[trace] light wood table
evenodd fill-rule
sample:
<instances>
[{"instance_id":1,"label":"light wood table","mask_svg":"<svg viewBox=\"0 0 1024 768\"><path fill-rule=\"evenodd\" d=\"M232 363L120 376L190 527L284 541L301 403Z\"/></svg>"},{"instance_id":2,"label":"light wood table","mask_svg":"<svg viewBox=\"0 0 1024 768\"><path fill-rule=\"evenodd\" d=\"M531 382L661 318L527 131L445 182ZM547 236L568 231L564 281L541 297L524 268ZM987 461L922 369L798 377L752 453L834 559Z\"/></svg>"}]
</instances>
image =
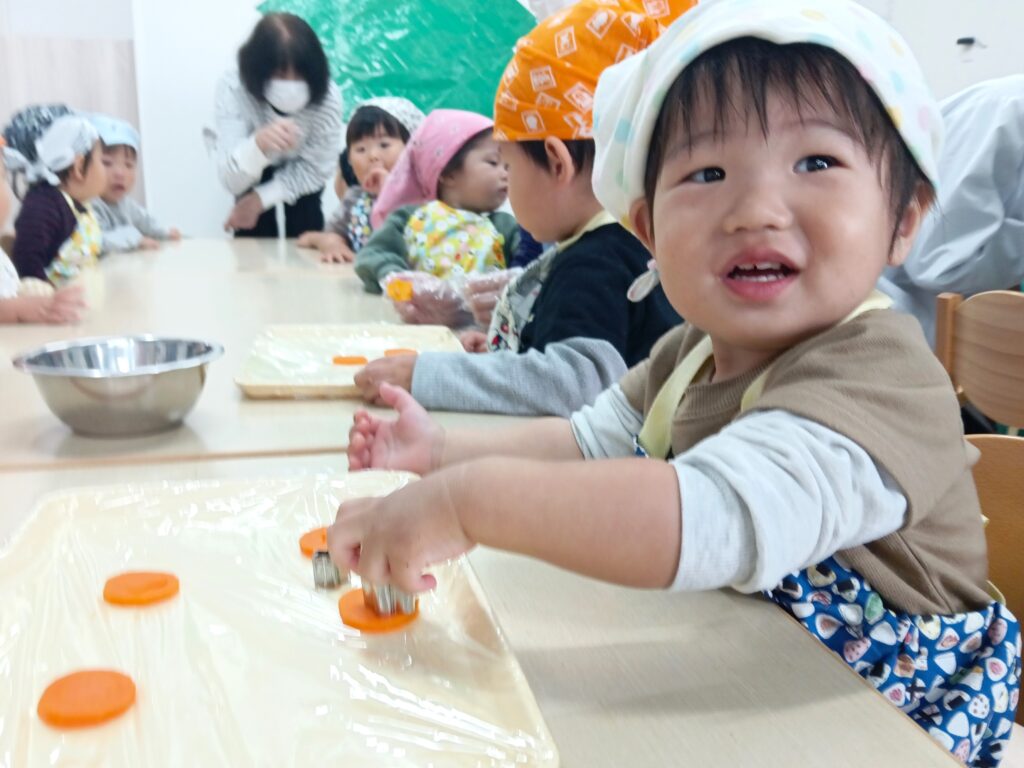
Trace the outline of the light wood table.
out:
<instances>
[{"instance_id":1,"label":"light wood table","mask_svg":"<svg viewBox=\"0 0 1024 768\"><path fill-rule=\"evenodd\" d=\"M584 579L525 558L478 548L470 559L530 684L559 749L563 766L629 766L635 768L678 766L757 766L763 768L828 765L909 768L958 764L946 752L780 610L766 602L727 591L681 594L628 590ZM41 494L71 487L117 483L287 475L336 470L336 462L326 457L256 459L40 472L0 475L0 543L25 519Z\"/></svg>"},{"instance_id":2,"label":"light wood table","mask_svg":"<svg viewBox=\"0 0 1024 768\"><path fill-rule=\"evenodd\" d=\"M0 326L0 391L4 394L0 415L0 470L48 468L55 465L193 460L205 457L241 457L271 453L306 454L343 451L353 411L362 404L357 400L247 401L233 383L254 338L269 324L286 323L399 322L389 301L364 292L350 265L318 265L314 254L274 240L194 240L165 246L161 251L114 255L102 261L102 305L90 310L81 323L72 327L36 326ZM207 383L198 403L181 427L159 434L129 439L99 439L75 435L49 411L31 378L8 364L15 355L44 344L73 337L146 333L208 339L225 345L225 356L209 366ZM500 425L508 419L457 414L437 414L443 425Z\"/></svg>"}]
</instances>

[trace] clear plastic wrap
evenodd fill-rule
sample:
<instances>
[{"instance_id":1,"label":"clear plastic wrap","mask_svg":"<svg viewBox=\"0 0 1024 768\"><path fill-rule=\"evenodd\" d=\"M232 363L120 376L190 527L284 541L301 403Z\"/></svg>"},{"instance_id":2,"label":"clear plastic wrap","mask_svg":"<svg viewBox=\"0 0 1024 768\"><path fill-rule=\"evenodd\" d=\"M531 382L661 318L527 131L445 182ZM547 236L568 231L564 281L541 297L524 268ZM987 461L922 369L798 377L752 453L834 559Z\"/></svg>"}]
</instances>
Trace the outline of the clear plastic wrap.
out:
<instances>
[{"instance_id":1,"label":"clear plastic wrap","mask_svg":"<svg viewBox=\"0 0 1024 768\"><path fill-rule=\"evenodd\" d=\"M465 277L454 277L443 279L426 272L414 271L401 271L387 274L380 283L384 293L392 302L397 312L405 323L416 325L442 325L451 328L462 328L472 324L473 320L471 309L463 292Z\"/></svg>"},{"instance_id":2,"label":"clear plastic wrap","mask_svg":"<svg viewBox=\"0 0 1024 768\"><path fill-rule=\"evenodd\" d=\"M522 273L522 268L517 267L506 270L482 274L468 275L463 293L472 313L474 321L480 328L485 329L489 327L493 310L508 284Z\"/></svg>"},{"instance_id":3,"label":"clear plastic wrap","mask_svg":"<svg viewBox=\"0 0 1024 768\"><path fill-rule=\"evenodd\" d=\"M254 340L250 353L235 381L246 396L253 398L319 398L358 397L360 393L354 382L354 374L365 364L358 358L364 358L368 361L383 357L390 351L406 350L423 351L464 351L456 336L445 326L409 326L379 323L374 324L326 325L281 325L268 327ZM354 359L347 363L341 357Z\"/></svg>"},{"instance_id":4,"label":"clear plastic wrap","mask_svg":"<svg viewBox=\"0 0 1024 768\"><path fill-rule=\"evenodd\" d=\"M0 764L6 768L29 766L373 766L555 766L558 756L521 671L508 648L467 562L460 560L435 569L439 588L421 597L419 617L405 629L385 635L364 635L341 624L337 604L342 590L314 591L311 562L299 552L298 538L304 531L332 522L339 502L357 496L384 495L414 478L400 473L367 472L289 478L126 485L61 492L44 498L0 555ZM44 725L34 712L41 692L55 678L83 668L114 668L133 677L139 694L129 712L99 727L64 731ZM170 571L180 578L180 594L166 602L139 609L110 606L101 599L107 577L131 569Z\"/></svg>"}]
</instances>

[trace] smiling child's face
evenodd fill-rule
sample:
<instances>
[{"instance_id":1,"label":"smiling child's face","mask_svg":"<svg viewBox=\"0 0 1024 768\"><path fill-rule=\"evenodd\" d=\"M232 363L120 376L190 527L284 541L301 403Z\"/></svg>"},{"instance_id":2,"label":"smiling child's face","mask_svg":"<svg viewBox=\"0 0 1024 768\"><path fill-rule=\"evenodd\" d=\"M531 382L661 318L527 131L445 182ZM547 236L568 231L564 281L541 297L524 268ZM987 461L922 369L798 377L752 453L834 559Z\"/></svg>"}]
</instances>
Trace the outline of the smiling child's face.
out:
<instances>
[{"instance_id":1,"label":"smiling child's face","mask_svg":"<svg viewBox=\"0 0 1024 768\"><path fill-rule=\"evenodd\" d=\"M682 316L711 335L718 356L719 345L762 351L781 351L839 322L869 295L885 266L903 262L922 212L916 201L909 206L895 244L890 248L894 227L891 199L881 180L878 164L824 101L810 99L799 116L787 99L769 90L766 131L754 115L733 110L723 129L716 132L714 110L701 103L692 117L691 137L674 136L657 179L652 209L643 201L633 206L633 221L654 253L667 297Z\"/></svg>"}]
</instances>

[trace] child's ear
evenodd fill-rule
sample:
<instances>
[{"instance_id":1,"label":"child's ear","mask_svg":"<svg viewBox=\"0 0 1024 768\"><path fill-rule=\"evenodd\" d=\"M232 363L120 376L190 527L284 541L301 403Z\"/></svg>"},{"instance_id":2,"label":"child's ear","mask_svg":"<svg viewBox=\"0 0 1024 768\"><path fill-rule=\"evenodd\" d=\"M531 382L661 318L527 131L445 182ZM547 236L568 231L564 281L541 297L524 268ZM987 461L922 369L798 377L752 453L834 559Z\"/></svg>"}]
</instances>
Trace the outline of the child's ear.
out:
<instances>
[{"instance_id":1,"label":"child's ear","mask_svg":"<svg viewBox=\"0 0 1024 768\"><path fill-rule=\"evenodd\" d=\"M920 183L905 210L896 230L896 235L888 259L889 265L895 267L901 265L908 256L924 218L931 206L934 196L933 190L928 184Z\"/></svg>"},{"instance_id":2,"label":"child's ear","mask_svg":"<svg viewBox=\"0 0 1024 768\"><path fill-rule=\"evenodd\" d=\"M85 169L86 155L76 155L72 168L72 176L77 181L82 181L85 177Z\"/></svg>"},{"instance_id":3,"label":"child's ear","mask_svg":"<svg viewBox=\"0 0 1024 768\"><path fill-rule=\"evenodd\" d=\"M630 227L636 236L653 256L655 252L655 242L651 210L645 198L641 198L632 205L629 212Z\"/></svg>"},{"instance_id":4,"label":"child's ear","mask_svg":"<svg viewBox=\"0 0 1024 768\"><path fill-rule=\"evenodd\" d=\"M548 137L543 141L547 160L548 170L558 185L565 186L570 185L577 175L575 167L567 146L562 140L554 137Z\"/></svg>"}]
</instances>

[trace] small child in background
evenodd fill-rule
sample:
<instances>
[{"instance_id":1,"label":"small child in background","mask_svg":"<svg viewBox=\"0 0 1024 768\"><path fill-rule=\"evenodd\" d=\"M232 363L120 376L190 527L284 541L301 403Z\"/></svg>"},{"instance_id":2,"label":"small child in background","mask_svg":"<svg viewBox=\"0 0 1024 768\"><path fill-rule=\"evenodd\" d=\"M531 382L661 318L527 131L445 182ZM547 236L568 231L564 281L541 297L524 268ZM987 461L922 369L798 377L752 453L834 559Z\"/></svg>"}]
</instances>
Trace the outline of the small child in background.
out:
<instances>
[{"instance_id":1,"label":"small child in background","mask_svg":"<svg viewBox=\"0 0 1024 768\"><path fill-rule=\"evenodd\" d=\"M882 270L903 263L934 197L943 125L937 105L907 44L885 21L852 0L708 0L684 15L650 47L603 72L595 97L595 193L613 217L626 218L653 255L664 291L687 323L659 340L648 359L570 419L537 419L500 432L443 430L405 391L383 386L382 399L398 411L397 423L357 411L348 446L349 468L407 469L425 477L387 497L344 502L327 534L330 555L339 568L414 593L437 583L425 570L481 544L535 557L586 575L636 587L706 590L724 587L765 595L960 761L976 768L996 767L1007 748L1020 693L1020 621L988 590L986 541L972 468L978 454L964 440L956 394L913 317L886 309L891 301L873 290Z\"/></svg>"},{"instance_id":2,"label":"small child in background","mask_svg":"<svg viewBox=\"0 0 1024 768\"><path fill-rule=\"evenodd\" d=\"M23 170L31 184L15 223L14 263L21 277L45 280L59 287L73 279L84 269L96 266L102 240L101 230L89 203L106 189L106 172L101 159L102 147L97 130L87 118L71 114L56 119L36 142L37 160L33 165L17 156L18 170Z\"/></svg>"},{"instance_id":3,"label":"small child in background","mask_svg":"<svg viewBox=\"0 0 1024 768\"><path fill-rule=\"evenodd\" d=\"M635 0L583 0L543 21L516 45L495 100L495 126L503 161L509 165L509 198L518 221L540 240L555 243L510 283L495 304L487 333L468 331L460 336L467 351L487 354L426 353L377 359L356 374L355 381L366 400L377 403L381 382L406 387L426 408L525 415L567 415L587 404L648 355L654 342L681 321L660 288L634 302L628 298L630 286L646 272L650 254L641 242L604 210L591 188L594 153L591 104L600 73L621 58L624 50L639 51L656 39L673 10L654 18ZM472 281L466 291L479 316L483 299L478 290L501 278L499 273ZM602 20L602 36L591 33L594 18ZM530 76L535 70L546 73L543 81Z\"/></svg>"},{"instance_id":4,"label":"small child in background","mask_svg":"<svg viewBox=\"0 0 1024 768\"><path fill-rule=\"evenodd\" d=\"M340 158L334 185L341 205L327 224L325 232L303 232L298 241L299 247L317 248L324 262L352 262L372 233L371 211L388 175L398 160L411 136L423 121L424 115L411 101L399 97L379 97L362 102L353 113L347 127L345 152ZM346 157L356 183L351 187L344 177Z\"/></svg>"},{"instance_id":5,"label":"small child in background","mask_svg":"<svg viewBox=\"0 0 1024 768\"><path fill-rule=\"evenodd\" d=\"M180 240L181 234L176 228L166 228L160 225L149 212L129 196L135 186L139 147L139 135L136 129L125 121L104 115L95 114L90 116L103 144L102 161L107 173L106 186L100 197L92 201L92 208L102 230L103 253L159 248L162 240Z\"/></svg>"},{"instance_id":6,"label":"small child in background","mask_svg":"<svg viewBox=\"0 0 1024 768\"><path fill-rule=\"evenodd\" d=\"M440 282L460 275L503 269L518 248L519 229L513 216L496 210L506 201L508 186L507 173L492 135L493 121L479 114L458 110L435 110L425 118L393 169L373 209L372 222L375 231L356 257L355 268L367 291L380 294L383 281L391 274L413 269L433 275Z\"/></svg>"},{"instance_id":7,"label":"small child in background","mask_svg":"<svg viewBox=\"0 0 1024 768\"><path fill-rule=\"evenodd\" d=\"M36 323L63 324L76 322L84 306L81 287L73 286L54 291L51 287L48 291L31 293L26 291L13 264L5 252L0 248L0 323ZM5 140L0 136L0 232L2 232L10 210L10 196L4 159Z\"/></svg>"}]
</instances>

